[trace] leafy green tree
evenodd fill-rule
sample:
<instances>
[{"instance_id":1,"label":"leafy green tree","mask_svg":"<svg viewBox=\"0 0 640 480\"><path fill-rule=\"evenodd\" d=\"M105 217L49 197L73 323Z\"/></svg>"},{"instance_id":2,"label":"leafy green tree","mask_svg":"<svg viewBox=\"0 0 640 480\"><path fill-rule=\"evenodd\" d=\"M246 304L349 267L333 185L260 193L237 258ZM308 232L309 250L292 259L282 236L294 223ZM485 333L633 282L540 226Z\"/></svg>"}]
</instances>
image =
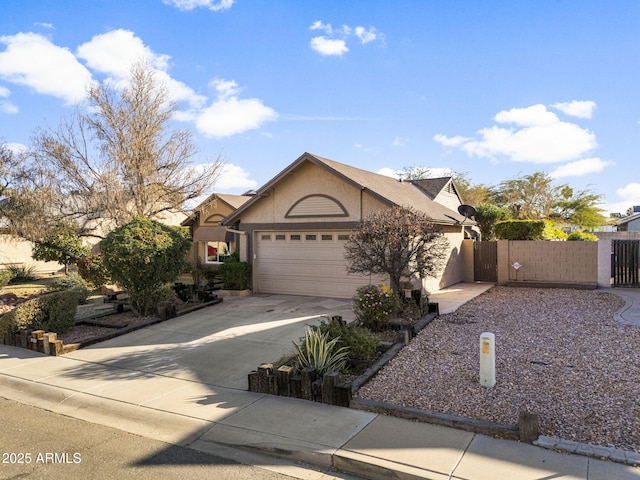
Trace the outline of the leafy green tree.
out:
<instances>
[{"instance_id":1,"label":"leafy green tree","mask_svg":"<svg viewBox=\"0 0 640 480\"><path fill-rule=\"evenodd\" d=\"M594 193L588 190L575 192L569 185L564 185L558 188L558 193L552 216L555 220L575 225L584 228L593 228L601 226L607 223L607 219L603 214L604 211L598 207L602 200L602 196Z\"/></svg>"},{"instance_id":2,"label":"leafy green tree","mask_svg":"<svg viewBox=\"0 0 640 480\"><path fill-rule=\"evenodd\" d=\"M373 212L351 232L349 239L345 245L345 258L348 263L348 272L357 274L370 275L387 274L390 278L390 285L393 291L399 294L402 277L418 276L419 278L434 277L442 270L449 255L448 242L438 227L424 214L413 209L397 206L390 209L384 209Z\"/></svg>"},{"instance_id":3,"label":"leafy green tree","mask_svg":"<svg viewBox=\"0 0 640 480\"><path fill-rule=\"evenodd\" d=\"M129 223L112 231L101 243L102 258L111 278L128 292L133 308L139 315L143 316L155 313L157 306L157 292L166 284L174 281L184 269L186 256L192 242L187 235L186 230L168 226L144 217L137 217Z\"/></svg>"},{"instance_id":4,"label":"leafy green tree","mask_svg":"<svg viewBox=\"0 0 640 480\"><path fill-rule=\"evenodd\" d=\"M474 218L481 232L483 240L490 241L495 239L494 230L494 225L499 221L511 219L512 215L511 210L505 207L500 207L496 205L485 203L481 203L476 208L476 214Z\"/></svg>"},{"instance_id":5,"label":"leafy green tree","mask_svg":"<svg viewBox=\"0 0 640 480\"><path fill-rule=\"evenodd\" d=\"M542 172L535 172L535 173L508 180L501 182L497 188L497 204L511 210L513 219L541 219L550 218L555 201L555 194L551 176Z\"/></svg>"},{"instance_id":6,"label":"leafy green tree","mask_svg":"<svg viewBox=\"0 0 640 480\"><path fill-rule=\"evenodd\" d=\"M47 238L40 242L35 243L32 252L32 259L44 261L55 261L65 266L65 273L68 273L68 265L75 264L81 259L90 254L90 248L85 246L82 238L70 232L66 229L58 228L50 234Z\"/></svg>"}]
</instances>

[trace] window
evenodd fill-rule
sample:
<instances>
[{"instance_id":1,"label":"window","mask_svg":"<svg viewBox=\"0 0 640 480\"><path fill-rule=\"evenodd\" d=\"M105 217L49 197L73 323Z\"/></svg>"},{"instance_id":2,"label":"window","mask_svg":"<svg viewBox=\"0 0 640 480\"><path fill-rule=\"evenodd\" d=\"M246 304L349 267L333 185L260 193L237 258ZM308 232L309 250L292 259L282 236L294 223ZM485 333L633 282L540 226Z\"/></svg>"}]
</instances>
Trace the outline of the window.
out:
<instances>
[{"instance_id":1,"label":"window","mask_svg":"<svg viewBox=\"0 0 640 480\"><path fill-rule=\"evenodd\" d=\"M266 241L270 241L271 239L271 235L269 234L262 234L261 236L261 240Z\"/></svg>"},{"instance_id":2,"label":"window","mask_svg":"<svg viewBox=\"0 0 640 480\"><path fill-rule=\"evenodd\" d=\"M338 240L341 241L347 241L349 239L349 235L347 234L338 234Z\"/></svg>"},{"instance_id":3,"label":"window","mask_svg":"<svg viewBox=\"0 0 640 480\"><path fill-rule=\"evenodd\" d=\"M228 254L228 248L226 242L219 242L211 241L205 243L205 253L206 263L219 263L223 261L223 257Z\"/></svg>"},{"instance_id":4,"label":"window","mask_svg":"<svg viewBox=\"0 0 640 480\"><path fill-rule=\"evenodd\" d=\"M329 234L322 234L321 236L321 240L324 241L332 241L333 239L333 235Z\"/></svg>"},{"instance_id":5,"label":"window","mask_svg":"<svg viewBox=\"0 0 640 480\"><path fill-rule=\"evenodd\" d=\"M278 241L282 241L286 240L286 235L284 234L276 234L275 236L275 240Z\"/></svg>"},{"instance_id":6,"label":"window","mask_svg":"<svg viewBox=\"0 0 640 480\"><path fill-rule=\"evenodd\" d=\"M290 240L293 241L300 241L301 239L301 235L299 234L291 234L290 236Z\"/></svg>"},{"instance_id":7,"label":"window","mask_svg":"<svg viewBox=\"0 0 640 480\"><path fill-rule=\"evenodd\" d=\"M305 236L305 240L308 241L316 241L317 239L317 235L315 234L308 234Z\"/></svg>"}]
</instances>

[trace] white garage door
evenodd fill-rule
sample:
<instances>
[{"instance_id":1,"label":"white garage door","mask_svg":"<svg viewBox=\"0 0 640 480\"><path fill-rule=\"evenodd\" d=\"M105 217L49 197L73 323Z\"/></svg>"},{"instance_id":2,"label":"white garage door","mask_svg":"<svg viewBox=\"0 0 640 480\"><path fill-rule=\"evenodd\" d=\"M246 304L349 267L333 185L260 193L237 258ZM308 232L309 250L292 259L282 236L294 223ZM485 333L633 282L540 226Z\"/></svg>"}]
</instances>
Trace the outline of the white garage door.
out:
<instances>
[{"instance_id":1,"label":"white garage door","mask_svg":"<svg viewBox=\"0 0 640 480\"><path fill-rule=\"evenodd\" d=\"M352 297L358 287L370 283L370 277L347 274L344 256L344 244L348 237L348 232L333 231L329 232L272 232L257 232L254 266L256 270L257 293L274 293L346 298ZM371 283L382 283L383 278L373 278Z\"/></svg>"}]
</instances>

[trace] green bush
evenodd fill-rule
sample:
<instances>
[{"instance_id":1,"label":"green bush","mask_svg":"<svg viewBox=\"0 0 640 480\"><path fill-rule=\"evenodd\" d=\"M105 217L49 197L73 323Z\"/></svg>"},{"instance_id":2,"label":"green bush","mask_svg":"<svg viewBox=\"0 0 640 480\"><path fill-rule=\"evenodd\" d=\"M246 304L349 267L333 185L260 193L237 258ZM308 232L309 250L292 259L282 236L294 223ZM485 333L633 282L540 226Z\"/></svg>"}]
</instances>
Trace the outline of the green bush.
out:
<instances>
[{"instance_id":1,"label":"green bush","mask_svg":"<svg viewBox=\"0 0 640 480\"><path fill-rule=\"evenodd\" d=\"M109 273L104 263L102 253L93 253L80 260L77 264L78 272L82 278L93 286L93 288L98 288L108 283L111 281Z\"/></svg>"},{"instance_id":2,"label":"green bush","mask_svg":"<svg viewBox=\"0 0 640 480\"><path fill-rule=\"evenodd\" d=\"M358 288L356 295L352 298L355 312L359 321L366 327L373 331L380 331L384 329L387 321L398 310L398 297L389 289L384 285L380 286L374 285L368 285L363 287Z\"/></svg>"},{"instance_id":3,"label":"green bush","mask_svg":"<svg viewBox=\"0 0 640 480\"><path fill-rule=\"evenodd\" d=\"M187 253L191 245L187 230L168 226L147 218L139 217L131 222L112 231L101 243L101 248L104 264L114 282L118 284L128 292L133 309L141 316L155 314L157 307L156 291L165 285L176 280L184 269Z\"/></svg>"},{"instance_id":4,"label":"green bush","mask_svg":"<svg viewBox=\"0 0 640 480\"><path fill-rule=\"evenodd\" d=\"M54 291L59 291L70 290L76 292L79 296L79 303L84 304L86 301L90 293L90 286L87 281L82 278L79 274L70 274L54 279L49 288Z\"/></svg>"},{"instance_id":5,"label":"green bush","mask_svg":"<svg viewBox=\"0 0 640 480\"><path fill-rule=\"evenodd\" d=\"M63 333L67 331L74 325L78 302L80 297L77 291L70 290L46 294L27 301L0 317L0 335L5 336L12 335L23 329L40 329L49 332Z\"/></svg>"},{"instance_id":6,"label":"green bush","mask_svg":"<svg viewBox=\"0 0 640 480\"><path fill-rule=\"evenodd\" d=\"M9 283L13 277L12 271L8 270L3 270L1 271L0 272L0 289L5 286L9 284Z\"/></svg>"},{"instance_id":7,"label":"green bush","mask_svg":"<svg viewBox=\"0 0 640 480\"><path fill-rule=\"evenodd\" d=\"M493 230L496 238L507 240L543 240L546 224L544 220L508 220L495 223Z\"/></svg>"},{"instance_id":8,"label":"green bush","mask_svg":"<svg viewBox=\"0 0 640 480\"><path fill-rule=\"evenodd\" d=\"M326 334L329 340L337 339L337 347L347 347L349 352L349 362L354 363L361 361L370 361L375 357L379 344L379 339L367 328L359 325L351 324L347 324L336 319L332 319L328 321L323 320L317 328L321 334Z\"/></svg>"},{"instance_id":9,"label":"green bush","mask_svg":"<svg viewBox=\"0 0 640 480\"><path fill-rule=\"evenodd\" d=\"M251 265L246 262L241 262L236 260L232 257L220 265L217 272L220 276L222 280L224 289L235 290L244 290L249 288L251 276Z\"/></svg>"},{"instance_id":10,"label":"green bush","mask_svg":"<svg viewBox=\"0 0 640 480\"><path fill-rule=\"evenodd\" d=\"M305 336L300 345L294 342L294 346L296 350L296 364L299 369L310 367L316 369L317 375L321 376L328 372L340 372L344 370L349 352L347 347L342 347L338 346L339 338L329 339L327 333L321 333L316 329L308 327Z\"/></svg>"},{"instance_id":11,"label":"green bush","mask_svg":"<svg viewBox=\"0 0 640 480\"><path fill-rule=\"evenodd\" d=\"M597 241L599 240L597 236L590 233L585 232L581 231L576 231L568 235L567 240L570 241Z\"/></svg>"}]
</instances>

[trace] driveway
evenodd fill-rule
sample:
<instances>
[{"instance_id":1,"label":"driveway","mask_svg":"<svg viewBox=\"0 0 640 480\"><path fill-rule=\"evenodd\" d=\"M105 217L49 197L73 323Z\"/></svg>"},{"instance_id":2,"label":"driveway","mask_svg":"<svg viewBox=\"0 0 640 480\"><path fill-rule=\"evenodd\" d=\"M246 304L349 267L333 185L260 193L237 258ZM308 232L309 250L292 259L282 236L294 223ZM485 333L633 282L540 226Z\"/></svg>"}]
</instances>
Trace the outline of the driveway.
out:
<instances>
[{"instance_id":1,"label":"driveway","mask_svg":"<svg viewBox=\"0 0 640 480\"><path fill-rule=\"evenodd\" d=\"M104 376L106 370L113 378L114 372L122 372L122 379L130 379L132 372L138 372L142 379L146 373L192 381L220 387L243 390L247 390L247 373L262 363L275 361L293 352L292 341L297 341L304 336L306 326L318 324L322 316L340 315L346 320L352 320L351 300L282 295L259 294L246 297L225 297L222 303L106 341L65 356L92 363L84 365L81 373L76 373L86 379Z\"/></svg>"}]
</instances>

